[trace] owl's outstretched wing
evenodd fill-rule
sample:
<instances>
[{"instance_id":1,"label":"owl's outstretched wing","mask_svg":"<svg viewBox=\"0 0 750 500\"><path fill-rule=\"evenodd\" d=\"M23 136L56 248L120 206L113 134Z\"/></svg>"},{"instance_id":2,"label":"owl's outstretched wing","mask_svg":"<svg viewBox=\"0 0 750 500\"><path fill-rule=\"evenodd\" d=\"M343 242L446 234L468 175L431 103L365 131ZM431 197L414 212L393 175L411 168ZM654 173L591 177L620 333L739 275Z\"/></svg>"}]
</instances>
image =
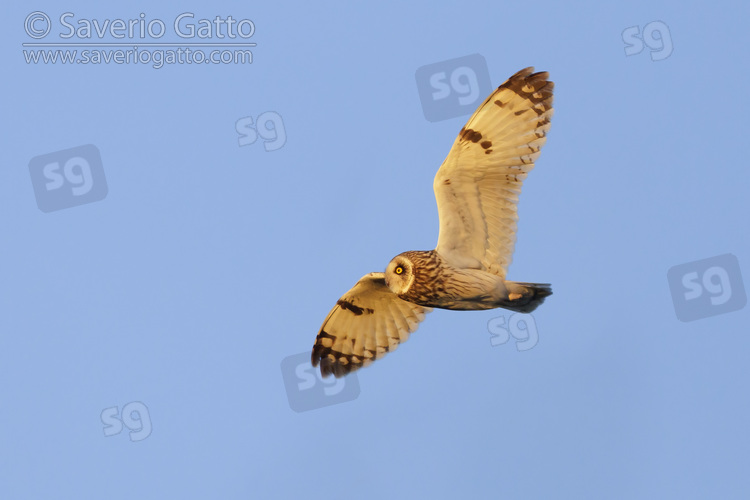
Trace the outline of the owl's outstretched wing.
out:
<instances>
[{"instance_id":1,"label":"owl's outstretched wing","mask_svg":"<svg viewBox=\"0 0 750 500\"><path fill-rule=\"evenodd\" d=\"M340 377L369 364L382 357L388 352L395 350L399 343L406 341L411 333L417 330L419 324L432 309L402 300L387 287L383 273L369 273L360 279L353 288L345 294L327 316L317 336L312 352L312 366L320 366L321 374L325 377L331 374Z\"/></svg>"},{"instance_id":2,"label":"owl's outstretched wing","mask_svg":"<svg viewBox=\"0 0 750 500\"><path fill-rule=\"evenodd\" d=\"M517 229L517 204L523 180L532 168L546 139L553 111L552 107L554 83L548 80L548 72L533 73L532 67L517 72L491 94L462 128L449 153L436 175L433 186L438 206L440 229L436 251L455 266L484 269L505 279L512 257Z\"/></svg>"}]
</instances>

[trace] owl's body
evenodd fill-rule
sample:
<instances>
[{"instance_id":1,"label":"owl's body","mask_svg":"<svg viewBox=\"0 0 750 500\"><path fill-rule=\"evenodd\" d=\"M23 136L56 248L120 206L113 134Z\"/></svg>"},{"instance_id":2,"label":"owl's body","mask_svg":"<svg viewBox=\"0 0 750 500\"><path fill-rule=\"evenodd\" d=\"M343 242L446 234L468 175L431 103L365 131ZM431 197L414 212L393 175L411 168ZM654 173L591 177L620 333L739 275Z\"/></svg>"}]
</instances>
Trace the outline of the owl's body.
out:
<instances>
[{"instance_id":1,"label":"owl's body","mask_svg":"<svg viewBox=\"0 0 750 500\"><path fill-rule=\"evenodd\" d=\"M554 83L547 80L547 72L533 73L533 68L527 68L515 74L488 97L460 131L449 154L435 177L433 185L438 205L440 231L436 250L404 252L393 258L383 273L369 273L338 301L325 320L316 338L312 353L312 366L320 366L323 377L332 374L338 377L369 364L394 349L414 332L431 308L458 310L482 310L500 307L519 312L530 313L552 293L549 285L509 281L505 279L513 252L516 232L518 196L527 173L533 168L550 126Z\"/></svg>"},{"instance_id":2,"label":"owl's body","mask_svg":"<svg viewBox=\"0 0 750 500\"><path fill-rule=\"evenodd\" d=\"M455 310L483 310L501 307L520 312L529 312L536 308L551 291L547 285L509 282L496 275L484 270L453 266L439 255L435 249L430 251L409 251L396 256L387 267L385 275L385 283L400 299L425 307ZM400 266L405 270L398 274L394 270ZM409 279L413 275L413 281Z\"/></svg>"}]
</instances>

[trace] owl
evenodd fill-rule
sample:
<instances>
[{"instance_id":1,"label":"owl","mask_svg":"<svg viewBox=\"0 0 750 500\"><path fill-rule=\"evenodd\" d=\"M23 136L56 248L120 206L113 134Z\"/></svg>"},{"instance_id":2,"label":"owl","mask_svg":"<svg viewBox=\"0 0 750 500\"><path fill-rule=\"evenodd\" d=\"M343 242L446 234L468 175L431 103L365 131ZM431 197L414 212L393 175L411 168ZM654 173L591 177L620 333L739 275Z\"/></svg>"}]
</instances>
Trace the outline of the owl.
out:
<instances>
[{"instance_id":1,"label":"owl","mask_svg":"<svg viewBox=\"0 0 750 500\"><path fill-rule=\"evenodd\" d=\"M427 251L408 251L393 257L383 273L370 273L361 278L335 305L323 322L312 349L312 364L319 367L322 375L340 377L369 364L394 350L414 332L427 313L436 308L455 310L482 310L500 308L526 313L533 311L552 293L550 285L505 280L513 254L517 225L517 204L522 184L544 145L551 121L554 83L548 80L548 72L534 73L531 67L517 72L495 90L479 107L459 133L447 157L436 174L433 185L439 213L439 234L436 249Z\"/></svg>"}]
</instances>

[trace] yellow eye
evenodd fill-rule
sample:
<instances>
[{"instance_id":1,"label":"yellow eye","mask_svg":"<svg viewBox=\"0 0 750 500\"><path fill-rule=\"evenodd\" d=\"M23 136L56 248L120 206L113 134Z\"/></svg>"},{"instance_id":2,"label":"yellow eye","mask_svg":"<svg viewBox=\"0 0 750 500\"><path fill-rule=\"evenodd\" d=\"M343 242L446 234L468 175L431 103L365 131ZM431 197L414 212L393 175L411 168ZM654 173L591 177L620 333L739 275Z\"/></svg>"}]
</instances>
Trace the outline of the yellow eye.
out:
<instances>
[{"instance_id":1,"label":"yellow eye","mask_svg":"<svg viewBox=\"0 0 750 500\"><path fill-rule=\"evenodd\" d=\"M397 266L395 269L395 273L400 275L401 274L402 274L404 270L402 266Z\"/></svg>"}]
</instances>

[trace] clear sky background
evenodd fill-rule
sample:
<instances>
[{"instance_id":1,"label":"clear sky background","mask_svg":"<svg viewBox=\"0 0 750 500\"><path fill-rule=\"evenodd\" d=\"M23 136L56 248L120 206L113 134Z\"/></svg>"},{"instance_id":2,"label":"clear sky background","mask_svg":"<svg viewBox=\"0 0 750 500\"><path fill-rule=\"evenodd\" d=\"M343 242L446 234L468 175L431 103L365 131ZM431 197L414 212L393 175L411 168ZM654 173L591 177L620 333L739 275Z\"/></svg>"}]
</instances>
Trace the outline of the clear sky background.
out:
<instances>
[{"instance_id":1,"label":"clear sky background","mask_svg":"<svg viewBox=\"0 0 750 500\"><path fill-rule=\"evenodd\" d=\"M339 4L250 2L99 3L75 0L8 5L2 20L3 97L2 102L0 340L0 497L10 499L73 498L746 498L750 487L749 309L737 301L745 282L736 270L728 269L735 311L682 303L700 318L681 322L667 272L674 267L732 253L746 278L750 272L747 140L748 8L746 3L622 2L500 2ZM509 279L552 283L554 294L526 322L537 336L532 348L513 337L502 344L493 326L514 324L509 311L462 312L434 311L400 349L348 380L349 399L332 405L316 380L310 408L292 410L303 390L286 384L281 360L309 352L320 324L337 299L367 272L382 271L393 256L405 250L434 248L439 228L431 180L468 115L430 122L424 116L415 75L419 67L474 54L484 56L493 88L526 65L548 71L556 84L555 113L547 144L522 190L518 239ZM32 10L45 12L53 24L45 42L61 42L60 14L72 11L74 24L83 19L162 19L169 32L159 40L75 39L67 42L183 43L171 30L175 17L252 19L253 64L32 64L24 59L25 21ZM51 153L65 163L64 150L91 144L99 151L107 185L102 199L48 212L40 211L29 166L33 159ZM251 137L248 126L268 111L285 141ZM627 57L623 32L640 33L654 21L643 51ZM724 285L712 274L703 285L704 299ZM71 168L63 191L81 179L81 169ZM698 284L708 271L695 264Z\"/></svg>"}]
</instances>

